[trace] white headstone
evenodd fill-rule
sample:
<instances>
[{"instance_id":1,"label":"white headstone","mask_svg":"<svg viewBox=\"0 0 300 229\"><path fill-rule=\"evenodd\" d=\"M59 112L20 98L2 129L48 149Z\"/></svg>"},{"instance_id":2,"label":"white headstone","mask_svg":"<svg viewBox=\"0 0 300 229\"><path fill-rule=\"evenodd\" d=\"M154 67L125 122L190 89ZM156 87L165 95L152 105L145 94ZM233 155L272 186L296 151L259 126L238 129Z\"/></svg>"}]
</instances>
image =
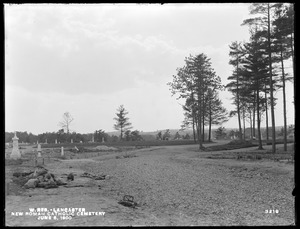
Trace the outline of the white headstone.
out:
<instances>
[{"instance_id":1,"label":"white headstone","mask_svg":"<svg viewBox=\"0 0 300 229\"><path fill-rule=\"evenodd\" d=\"M18 139L16 135L16 133L15 131L15 136L12 138L13 142L13 147L12 152L10 156L10 158L14 159L18 159L21 158L21 154L19 150L18 141Z\"/></svg>"},{"instance_id":2,"label":"white headstone","mask_svg":"<svg viewBox=\"0 0 300 229\"><path fill-rule=\"evenodd\" d=\"M61 156L64 156L64 149L65 148L61 147Z\"/></svg>"},{"instance_id":3,"label":"white headstone","mask_svg":"<svg viewBox=\"0 0 300 229\"><path fill-rule=\"evenodd\" d=\"M57 144L57 139L55 139L55 144Z\"/></svg>"},{"instance_id":4,"label":"white headstone","mask_svg":"<svg viewBox=\"0 0 300 229\"><path fill-rule=\"evenodd\" d=\"M92 135L92 142L94 142L94 135Z\"/></svg>"},{"instance_id":5,"label":"white headstone","mask_svg":"<svg viewBox=\"0 0 300 229\"><path fill-rule=\"evenodd\" d=\"M105 141L103 136L102 139L102 143L106 142Z\"/></svg>"},{"instance_id":6,"label":"white headstone","mask_svg":"<svg viewBox=\"0 0 300 229\"><path fill-rule=\"evenodd\" d=\"M36 156L41 157L41 153L42 149L41 151L41 146L42 145L38 144L37 149L38 155Z\"/></svg>"},{"instance_id":7,"label":"white headstone","mask_svg":"<svg viewBox=\"0 0 300 229\"><path fill-rule=\"evenodd\" d=\"M47 145L47 138L45 142Z\"/></svg>"},{"instance_id":8,"label":"white headstone","mask_svg":"<svg viewBox=\"0 0 300 229\"><path fill-rule=\"evenodd\" d=\"M71 139L71 143L73 143L73 139Z\"/></svg>"}]
</instances>

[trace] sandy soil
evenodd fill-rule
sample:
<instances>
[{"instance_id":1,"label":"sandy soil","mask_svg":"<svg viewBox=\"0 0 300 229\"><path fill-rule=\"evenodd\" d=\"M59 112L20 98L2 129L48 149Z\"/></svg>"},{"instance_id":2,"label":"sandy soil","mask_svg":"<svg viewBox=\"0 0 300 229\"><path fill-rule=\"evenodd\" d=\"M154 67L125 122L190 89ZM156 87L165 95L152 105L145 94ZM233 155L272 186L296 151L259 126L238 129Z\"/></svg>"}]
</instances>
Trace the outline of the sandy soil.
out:
<instances>
[{"instance_id":1,"label":"sandy soil","mask_svg":"<svg viewBox=\"0 0 300 229\"><path fill-rule=\"evenodd\" d=\"M187 146L174 146L154 147L126 152L113 152L95 157L83 159L60 160L48 163L44 166L56 176L66 180L66 174L72 171L75 175L74 181L69 181L68 185L80 185L84 187L71 187L67 188L63 186L53 189L24 189L17 186L12 180L12 173L16 171L32 169L32 165L24 163L19 166L6 166L6 180L9 184L9 193L6 197L6 226L88 226L119 225L123 226L138 225L160 226L197 225L203 226L262 225L290 225L294 223L294 198L291 194L294 182L294 163L289 163L264 159L259 160L214 159L206 157L216 152L197 152L197 144ZM75 216L70 219L52 219L38 220L37 216L16 216L11 214L17 212L28 212L30 208L85 208L85 212L105 212L104 216ZM117 203L125 195L131 195L138 204L136 208L125 207ZM98 180L79 176L85 172L101 175L109 175L108 179ZM249 148L245 151L251 152L255 148ZM273 213L266 213L267 209Z\"/></svg>"}]
</instances>

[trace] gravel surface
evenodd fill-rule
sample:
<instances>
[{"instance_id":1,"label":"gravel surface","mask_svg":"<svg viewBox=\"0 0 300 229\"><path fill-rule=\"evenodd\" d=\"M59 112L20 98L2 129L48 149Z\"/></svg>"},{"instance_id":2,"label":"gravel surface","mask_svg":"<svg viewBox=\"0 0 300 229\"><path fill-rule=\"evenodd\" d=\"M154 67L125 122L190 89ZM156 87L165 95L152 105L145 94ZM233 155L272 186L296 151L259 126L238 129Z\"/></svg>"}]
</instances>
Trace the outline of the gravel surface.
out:
<instances>
[{"instance_id":1,"label":"gravel surface","mask_svg":"<svg viewBox=\"0 0 300 229\"><path fill-rule=\"evenodd\" d=\"M82 188L62 188L47 190L20 190L7 196L7 218L11 225L59 226L82 225L94 226L99 225L119 225L178 226L182 225L217 226L231 226L290 225L294 223L294 198L291 194L294 183L294 163L289 163L264 159L260 160L237 160L229 155L231 151L221 152L198 152L196 145L188 145L184 146L172 146L154 147L131 151L103 153L96 157L77 159L60 160L47 164L48 170L59 176L71 172L75 173L73 185L80 184ZM14 218L9 212L18 209L25 211L29 206L41 206L49 208L58 206L83 207L95 211L101 209L106 212L106 217L76 217L70 221L35 221L30 218ZM124 195L131 195L138 204L136 209L129 208L118 204ZM104 180L95 180L79 176L84 172L99 175L110 175ZM12 172L22 167L9 165L6 169L6 175L7 181ZM223 159L207 156L227 154L227 158ZM247 149L248 153L255 149ZM265 213L269 210L273 213Z\"/></svg>"},{"instance_id":2,"label":"gravel surface","mask_svg":"<svg viewBox=\"0 0 300 229\"><path fill-rule=\"evenodd\" d=\"M158 147L131 153L137 157L117 159L113 157L104 159L100 158L96 159L99 165L95 166L80 165L84 170L98 174L108 174L113 177L103 184L104 194L112 198L120 200L123 195L132 195L141 207L157 217L163 217L168 219L170 225L187 225L291 225L294 221L294 200L291 194L293 187L293 165L284 163L277 163L269 161L258 161L214 160L199 157L199 153L187 150L183 146L173 147ZM280 213L265 213L266 210L278 210Z\"/></svg>"}]
</instances>

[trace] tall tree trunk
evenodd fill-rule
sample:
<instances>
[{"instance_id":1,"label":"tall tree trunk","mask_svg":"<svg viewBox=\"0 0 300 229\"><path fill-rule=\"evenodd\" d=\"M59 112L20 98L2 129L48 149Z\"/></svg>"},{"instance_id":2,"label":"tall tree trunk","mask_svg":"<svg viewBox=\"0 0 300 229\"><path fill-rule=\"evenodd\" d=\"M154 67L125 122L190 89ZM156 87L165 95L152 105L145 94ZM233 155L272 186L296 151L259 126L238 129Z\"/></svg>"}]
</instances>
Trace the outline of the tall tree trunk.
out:
<instances>
[{"instance_id":1,"label":"tall tree trunk","mask_svg":"<svg viewBox=\"0 0 300 229\"><path fill-rule=\"evenodd\" d=\"M266 84L265 87L265 98L266 102L265 104L265 108L266 112L265 110L266 118L266 140L269 140L269 135L268 120L268 103L267 99Z\"/></svg>"},{"instance_id":2,"label":"tall tree trunk","mask_svg":"<svg viewBox=\"0 0 300 229\"><path fill-rule=\"evenodd\" d=\"M283 91L283 106L284 122L284 151L287 151L287 125L286 108L286 100L285 83L285 74L284 70L283 55L283 51L282 42L281 44L281 48L280 52L281 64L282 75Z\"/></svg>"},{"instance_id":3,"label":"tall tree trunk","mask_svg":"<svg viewBox=\"0 0 300 229\"><path fill-rule=\"evenodd\" d=\"M199 119L198 121L198 114L199 116L198 112L195 112L195 124L196 134L195 132L196 136L197 143L199 143L199 127L198 123Z\"/></svg>"},{"instance_id":4,"label":"tall tree trunk","mask_svg":"<svg viewBox=\"0 0 300 229\"><path fill-rule=\"evenodd\" d=\"M255 116L256 110L255 106L256 108L256 104L254 101L254 105L253 103L254 106L253 111L253 138L256 138L256 134L255 123Z\"/></svg>"},{"instance_id":5,"label":"tall tree trunk","mask_svg":"<svg viewBox=\"0 0 300 229\"><path fill-rule=\"evenodd\" d=\"M246 132L245 123L245 109L243 109L243 138L245 141L245 130Z\"/></svg>"},{"instance_id":6,"label":"tall tree trunk","mask_svg":"<svg viewBox=\"0 0 300 229\"><path fill-rule=\"evenodd\" d=\"M291 34L291 49L293 69L293 78L295 81L295 65L294 58L293 41L293 34ZM299 202L297 198L299 198L299 197L295 195L295 209L299 209L298 205ZM297 211L295 211L295 220L296 218L295 222L296 226L298 224L297 219L298 218L297 215ZM295 92L296 87L295 85L297 84L294 84L294 109L295 107ZM296 158L298 154L294 153L294 160L297 161L297 158ZM296 183L296 176L294 176L294 183ZM294 146L294 152L295 150L295 144ZM295 170L296 173L297 170ZM296 167L294 168L296 169Z\"/></svg>"},{"instance_id":7,"label":"tall tree trunk","mask_svg":"<svg viewBox=\"0 0 300 229\"><path fill-rule=\"evenodd\" d=\"M293 34L291 34L291 40L290 38L291 42L291 45L290 43L291 47L291 53L292 57L293 71L293 79L295 77L295 73L294 60L294 54L293 39Z\"/></svg>"},{"instance_id":8,"label":"tall tree trunk","mask_svg":"<svg viewBox=\"0 0 300 229\"><path fill-rule=\"evenodd\" d=\"M258 81L257 82L257 91L256 93L257 99L256 103L257 107L257 125L258 135L259 145L258 149L260 150L263 149L262 144L261 136L260 123L259 105L259 99L260 101L259 96Z\"/></svg>"},{"instance_id":9,"label":"tall tree trunk","mask_svg":"<svg viewBox=\"0 0 300 229\"><path fill-rule=\"evenodd\" d=\"M195 127L195 115L193 110L192 113L192 121L193 135L194 141L196 144L196 140Z\"/></svg>"},{"instance_id":10,"label":"tall tree trunk","mask_svg":"<svg viewBox=\"0 0 300 229\"><path fill-rule=\"evenodd\" d=\"M201 126L202 128L202 101L201 90L200 86L197 87L199 88L198 95L198 136L199 146L199 150L202 150L203 148L202 137L201 135L202 131ZM198 85L200 84L201 85L199 82ZM199 78L198 81L200 80Z\"/></svg>"},{"instance_id":11,"label":"tall tree trunk","mask_svg":"<svg viewBox=\"0 0 300 229\"><path fill-rule=\"evenodd\" d=\"M208 110L209 114L209 118L208 131L208 142L212 141L211 140L211 120L212 122L211 117L212 110L211 107L211 100L209 100L209 109L208 107L209 111Z\"/></svg>"},{"instance_id":12,"label":"tall tree trunk","mask_svg":"<svg viewBox=\"0 0 300 229\"><path fill-rule=\"evenodd\" d=\"M199 146L199 150L202 150L203 149L202 134L202 114L199 114L198 121L198 136ZM199 103L199 107L201 110L201 103Z\"/></svg>"},{"instance_id":13,"label":"tall tree trunk","mask_svg":"<svg viewBox=\"0 0 300 229\"><path fill-rule=\"evenodd\" d=\"M205 139L204 133L206 133L204 131L205 127L204 129L205 125L205 111L206 113L205 109L206 111L204 102L203 100L203 110L202 114L203 112L202 119L202 140L204 143Z\"/></svg>"},{"instance_id":14,"label":"tall tree trunk","mask_svg":"<svg viewBox=\"0 0 300 229\"><path fill-rule=\"evenodd\" d=\"M271 109L271 113L272 131L272 153L275 153L276 151L276 140L275 123L275 119L274 106L273 89L272 70L271 44L271 34L270 11L270 3L266 4L268 5L268 47L269 65L269 73L270 87L270 91Z\"/></svg>"},{"instance_id":15,"label":"tall tree trunk","mask_svg":"<svg viewBox=\"0 0 300 229\"><path fill-rule=\"evenodd\" d=\"M249 114L250 124L250 131L251 137L250 135L251 138L249 139L253 139L253 135L252 124L252 113L250 110Z\"/></svg>"},{"instance_id":16,"label":"tall tree trunk","mask_svg":"<svg viewBox=\"0 0 300 229\"><path fill-rule=\"evenodd\" d=\"M240 107L239 92L239 77L238 73L239 67L239 57L237 60L237 68L236 70L237 74L236 72L237 76L237 93L236 91L237 95L237 110L238 116L239 132L239 138L241 141L242 137L241 139L242 129L241 124L240 111Z\"/></svg>"}]
</instances>

